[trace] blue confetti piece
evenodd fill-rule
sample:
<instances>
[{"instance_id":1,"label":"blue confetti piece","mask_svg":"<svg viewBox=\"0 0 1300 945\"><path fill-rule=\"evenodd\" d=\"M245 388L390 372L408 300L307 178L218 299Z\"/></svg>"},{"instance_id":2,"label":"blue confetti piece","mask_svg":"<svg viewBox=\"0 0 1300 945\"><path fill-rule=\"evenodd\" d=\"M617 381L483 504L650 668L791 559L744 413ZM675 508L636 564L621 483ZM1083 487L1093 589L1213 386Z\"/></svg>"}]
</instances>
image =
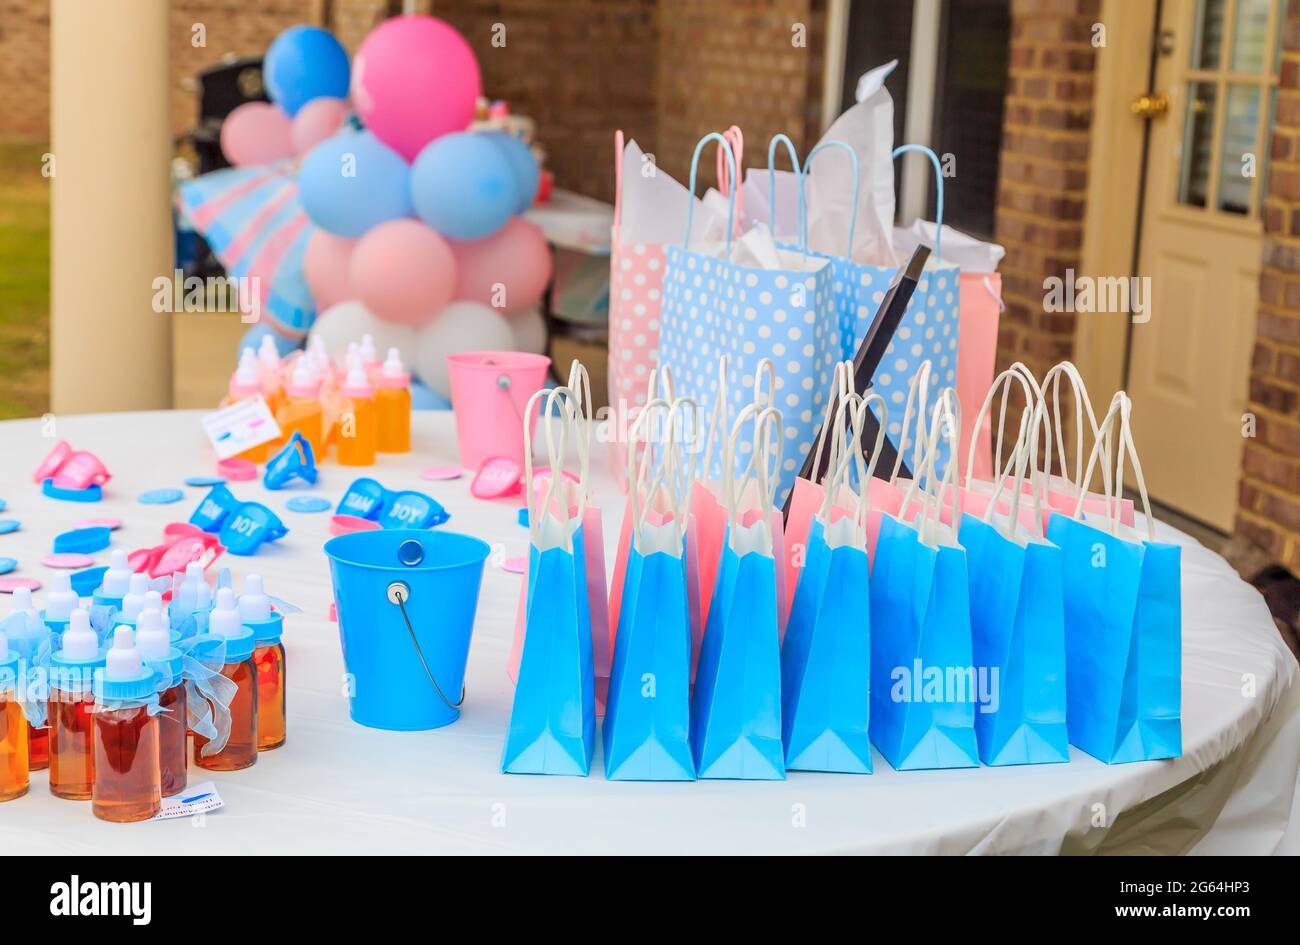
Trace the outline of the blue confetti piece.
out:
<instances>
[{"instance_id":1,"label":"blue confetti piece","mask_svg":"<svg viewBox=\"0 0 1300 945\"><path fill-rule=\"evenodd\" d=\"M21 524L18 520L6 519L0 521L0 535L12 533L20 529Z\"/></svg>"},{"instance_id":2,"label":"blue confetti piece","mask_svg":"<svg viewBox=\"0 0 1300 945\"><path fill-rule=\"evenodd\" d=\"M227 479L225 477L215 476L194 476L184 479L185 486L204 488L227 484Z\"/></svg>"},{"instance_id":3,"label":"blue confetti piece","mask_svg":"<svg viewBox=\"0 0 1300 945\"><path fill-rule=\"evenodd\" d=\"M0 557L0 575L6 574L15 570L19 563L17 559L8 557Z\"/></svg>"},{"instance_id":4,"label":"blue confetti piece","mask_svg":"<svg viewBox=\"0 0 1300 945\"><path fill-rule=\"evenodd\" d=\"M145 504L170 504L181 500L185 496L180 488L160 488L147 491L138 495L138 502Z\"/></svg>"},{"instance_id":5,"label":"blue confetti piece","mask_svg":"<svg viewBox=\"0 0 1300 945\"><path fill-rule=\"evenodd\" d=\"M316 513L328 510L331 506L331 501L319 496L295 496L287 501L286 506L290 511L305 513Z\"/></svg>"},{"instance_id":6,"label":"blue confetti piece","mask_svg":"<svg viewBox=\"0 0 1300 945\"><path fill-rule=\"evenodd\" d=\"M111 541L111 531L108 527L94 526L74 530L57 535L54 540L53 549L54 553L82 553L89 554L107 548Z\"/></svg>"},{"instance_id":7,"label":"blue confetti piece","mask_svg":"<svg viewBox=\"0 0 1300 945\"><path fill-rule=\"evenodd\" d=\"M7 503L4 499L0 499L0 512L4 512L7 508Z\"/></svg>"}]
</instances>

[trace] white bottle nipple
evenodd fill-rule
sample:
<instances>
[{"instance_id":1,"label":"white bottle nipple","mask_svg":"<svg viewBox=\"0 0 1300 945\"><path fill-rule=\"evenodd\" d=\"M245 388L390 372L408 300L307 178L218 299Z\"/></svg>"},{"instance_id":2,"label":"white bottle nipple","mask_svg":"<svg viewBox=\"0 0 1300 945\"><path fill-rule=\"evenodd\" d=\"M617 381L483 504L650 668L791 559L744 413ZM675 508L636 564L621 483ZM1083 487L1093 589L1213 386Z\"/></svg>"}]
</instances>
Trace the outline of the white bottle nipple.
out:
<instances>
[{"instance_id":1,"label":"white bottle nipple","mask_svg":"<svg viewBox=\"0 0 1300 945\"><path fill-rule=\"evenodd\" d=\"M127 592L122 596L121 617L128 622L137 620L145 605L146 594L148 590L148 577L143 573L135 573L131 575Z\"/></svg>"},{"instance_id":2,"label":"white bottle nipple","mask_svg":"<svg viewBox=\"0 0 1300 945\"><path fill-rule=\"evenodd\" d=\"M135 645L133 630L127 626L120 626L115 629L113 645L106 654L105 679L118 681L134 679L140 675L142 670L141 656Z\"/></svg>"},{"instance_id":3,"label":"white bottle nipple","mask_svg":"<svg viewBox=\"0 0 1300 945\"><path fill-rule=\"evenodd\" d=\"M119 549L113 551L110 557L110 565L103 578L101 586L101 593L107 597L121 597L128 592L133 573L129 565L127 552Z\"/></svg>"},{"instance_id":4,"label":"white bottle nipple","mask_svg":"<svg viewBox=\"0 0 1300 945\"><path fill-rule=\"evenodd\" d=\"M229 588L220 588L217 593L215 606L209 617L209 631L214 634L223 636L228 639L243 636L246 632L243 627L243 622L236 604L234 592Z\"/></svg>"},{"instance_id":5,"label":"white bottle nipple","mask_svg":"<svg viewBox=\"0 0 1300 945\"><path fill-rule=\"evenodd\" d=\"M245 578L244 591L238 598L238 604L241 618L245 623L265 621L271 618L271 606L269 598L263 593L263 582L261 576L257 574L250 574Z\"/></svg>"},{"instance_id":6,"label":"white bottle nipple","mask_svg":"<svg viewBox=\"0 0 1300 945\"><path fill-rule=\"evenodd\" d=\"M35 618L39 620L39 615L33 604L31 590L26 587L18 587L13 591L10 609L10 615L17 614L22 614L29 619Z\"/></svg>"},{"instance_id":7,"label":"white bottle nipple","mask_svg":"<svg viewBox=\"0 0 1300 945\"><path fill-rule=\"evenodd\" d=\"M90 626L88 612L81 608L76 608L70 613L68 629L64 632L62 640L62 651L65 658L77 661L90 661L96 659L99 654L98 637Z\"/></svg>"},{"instance_id":8,"label":"white bottle nipple","mask_svg":"<svg viewBox=\"0 0 1300 945\"><path fill-rule=\"evenodd\" d=\"M157 660L166 659L170 649L169 633L163 628L161 612L155 609L148 609L141 612L136 624L136 645L142 659Z\"/></svg>"},{"instance_id":9,"label":"white bottle nipple","mask_svg":"<svg viewBox=\"0 0 1300 945\"><path fill-rule=\"evenodd\" d=\"M80 604L80 597L71 589L70 576L66 571L59 571L54 574L51 580L51 589L47 597L45 611L46 620L67 621Z\"/></svg>"}]
</instances>

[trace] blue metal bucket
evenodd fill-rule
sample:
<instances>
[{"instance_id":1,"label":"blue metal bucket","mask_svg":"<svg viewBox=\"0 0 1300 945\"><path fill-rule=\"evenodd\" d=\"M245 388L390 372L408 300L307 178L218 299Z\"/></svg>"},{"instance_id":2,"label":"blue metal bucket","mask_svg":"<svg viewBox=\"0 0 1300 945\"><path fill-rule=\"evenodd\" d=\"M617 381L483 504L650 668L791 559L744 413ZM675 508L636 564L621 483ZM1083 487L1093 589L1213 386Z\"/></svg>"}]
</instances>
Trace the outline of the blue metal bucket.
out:
<instances>
[{"instance_id":1,"label":"blue metal bucket","mask_svg":"<svg viewBox=\"0 0 1300 945\"><path fill-rule=\"evenodd\" d=\"M323 548L329 558L345 666L350 678L350 712L354 721L369 727L401 731L429 730L449 724L459 718L463 695L463 682L484 564L491 547L479 538L449 532L411 529L385 529L344 534L328 541Z\"/></svg>"}]
</instances>

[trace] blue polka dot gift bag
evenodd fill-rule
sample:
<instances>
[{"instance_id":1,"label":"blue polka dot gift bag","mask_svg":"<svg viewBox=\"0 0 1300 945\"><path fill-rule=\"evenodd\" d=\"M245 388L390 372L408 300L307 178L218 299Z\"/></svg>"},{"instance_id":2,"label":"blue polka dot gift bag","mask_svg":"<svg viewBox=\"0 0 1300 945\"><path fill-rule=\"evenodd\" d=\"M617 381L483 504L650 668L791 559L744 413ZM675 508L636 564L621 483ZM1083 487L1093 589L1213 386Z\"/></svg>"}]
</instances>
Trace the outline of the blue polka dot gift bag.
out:
<instances>
[{"instance_id":1,"label":"blue polka dot gift bag","mask_svg":"<svg viewBox=\"0 0 1300 945\"><path fill-rule=\"evenodd\" d=\"M743 382L723 394L731 401L725 412L733 417L754 400L753 386L759 363L768 358L774 367L773 400L784 421L784 456L777 481L776 500L779 506L792 486L803 457L809 451L842 347L829 258L779 247L759 264L756 253L745 253L745 237L733 241L735 188L730 192L726 246L690 247L690 212L682 245L667 247L658 364L670 369L678 395L694 399L703 417L713 415L719 393L717 365L722 355L728 357L732 371ZM700 155L709 141L718 143L735 180L736 162L729 143L718 133L709 133L697 143L691 164L690 185L693 194ZM707 478L721 480L722 448L715 442L701 464ZM737 462L749 458L740 452Z\"/></svg>"}]
</instances>

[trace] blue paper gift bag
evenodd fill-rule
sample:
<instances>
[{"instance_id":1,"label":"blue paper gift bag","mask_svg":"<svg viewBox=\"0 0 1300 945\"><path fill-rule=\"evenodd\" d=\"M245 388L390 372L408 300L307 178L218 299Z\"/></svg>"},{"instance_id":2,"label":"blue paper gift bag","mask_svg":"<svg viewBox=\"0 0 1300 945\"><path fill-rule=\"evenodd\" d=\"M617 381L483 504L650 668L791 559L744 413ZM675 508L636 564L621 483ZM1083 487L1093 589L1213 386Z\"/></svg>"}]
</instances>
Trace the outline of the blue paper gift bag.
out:
<instances>
[{"instance_id":1,"label":"blue paper gift bag","mask_svg":"<svg viewBox=\"0 0 1300 945\"><path fill-rule=\"evenodd\" d=\"M862 424L867 406L855 393L841 399L842 419L835 430L822 504L812 520L806 544L805 558L782 648L782 715L786 768L870 774L872 766L869 732L871 642L866 490L880 450L878 445L870 467L864 465L861 454ZM836 515L835 504L843 499L853 502L852 514ZM850 463L859 471L856 493L848 492ZM848 437L840 423L848 422Z\"/></svg>"},{"instance_id":2,"label":"blue paper gift bag","mask_svg":"<svg viewBox=\"0 0 1300 945\"><path fill-rule=\"evenodd\" d=\"M502 773L588 775L595 742L595 678L582 532L587 474L586 452L580 449L583 466L577 486L580 497L575 511L564 492L572 481L557 472L561 469L568 435L562 435L557 448L551 433L556 406L560 407L559 424L565 432L579 421L569 388L559 387L533 395L523 417L532 417L540 397L546 396L546 407L537 422L546 427L552 474L544 489L533 489L531 436L525 422L525 459L530 538L530 552L524 639L510 721L501 764Z\"/></svg>"},{"instance_id":3,"label":"blue paper gift bag","mask_svg":"<svg viewBox=\"0 0 1300 945\"><path fill-rule=\"evenodd\" d=\"M1063 550L1068 712L1067 717L1070 742L1100 760L1115 763L1180 757L1181 749L1181 602L1180 547L1152 540L1153 520L1129 424L1131 404L1124 392L1118 393L1100 429L1081 494L1086 494L1099 449L1115 422L1121 425L1114 482L1122 484L1124 453L1131 457L1146 520L1147 539L1119 523L1116 516L1083 521L1080 507L1073 518L1056 512L1049 519L1048 538Z\"/></svg>"},{"instance_id":4,"label":"blue paper gift bag","mask_svg":"<svg viewBox=\"0 0 1300 945\"><path fill-rule=\"evenodd\" d=\"M939 521L937 499L927 496L913 524L888 514L883 515L870 579L871 661L871 700L870 733L872 743L896 769L970 767L979 765L974 718L976 705L986 693L973 661L966 553L950 530ZM923 473L917 479L934 481L935 444L940 425L959 431L961 423L941 420L942 415L954 418L955 390L945 389L934 411ZM936 497L952 494L955 514L956 494L952 481L953 463L937 486ZM907 512L917 491L915 483L901 506Z\"/></svg>"},{"instance_id":5,"label":"blue paper gift bag","mask_svg":"<svg viewBox=\"0 0 1300 945\"><path fill-rule=\"evenodd\" d=\"M670 445L665 459L648 446L642 458L642 471L654 465L658 470L641 496L641 477L630 477L630 516L634 525L622 589L606 713L602 730L607 780L695 780L695 763L690 746L690 687L692 642L687 581L685 513L688 484L682 476L681 452ZM657 526L646 521L647 512L658 497L671 513ZM638 418L638 425L667 405L661 400L651 400ZM681 401L668 410L667 430L672 430Z\"/></svg>"},{"instance_id":6,"label":"blue paper gift bag","mask_svg":"<svg viewBox=\"0 0 1300 945\"><path fill-rule=\"evenodd\" d=\"M699 778L784 779L785 773L781 715L781 670L777 610L776 567L771 529L772 473L770 459L779 469L781 432L780 413L770 407L759 413L752 404L741 411L727 444L723 487L728 507L728 520L715 589L708 614L691 705L691 742ZM757 467L770 471L757 474L764 506L748 525L739 519L736 500ZM745 474L738 478L732 475L736 436L748 421L754 421L755 433Z\"/></svg>"}]
</instances>

